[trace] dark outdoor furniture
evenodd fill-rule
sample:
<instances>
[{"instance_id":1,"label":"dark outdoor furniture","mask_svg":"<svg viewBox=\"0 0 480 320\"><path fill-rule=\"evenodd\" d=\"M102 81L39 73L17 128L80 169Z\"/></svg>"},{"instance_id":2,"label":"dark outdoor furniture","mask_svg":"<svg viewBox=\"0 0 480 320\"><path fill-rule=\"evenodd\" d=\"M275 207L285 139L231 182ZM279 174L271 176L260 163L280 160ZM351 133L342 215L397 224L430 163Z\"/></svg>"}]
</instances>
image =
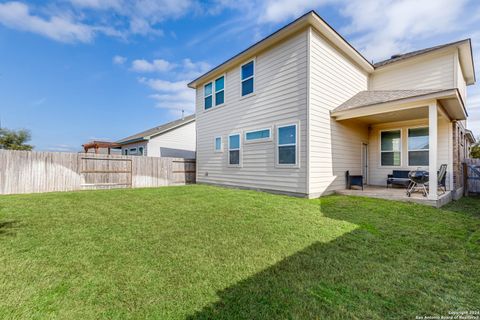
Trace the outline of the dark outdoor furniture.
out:
<instances>
[{"instance_id":1,"label":"dark outdoor furniture","mask_svg":"<svg viewBox=\"0 0 480 320\"><path fill-rule=\"evenodd\" d=\"M409 177L409 172L411 171L405 170L393 170L392 174L388 174L387 179L387 189L390 185L391 188L394 185L400 185L406 188L408 187L411 181Z\"/></svg>"},{"instance_id":2,"label":"dark outdoor furniture","mask_svg":"<svg viewBox=\"0 0 480 320\"><path fill-rule=\"evenodd\" d=\"M346 178L346 187L347 189L351 189L351 186L358 186L362 188L362 190L364 189L363 180L363 175L350 175L348 170L345 174Z\"/></svg>"},{"instance_id":3,"label":"dark outdoor furniture","mask_svg":"<svg viewBox=\"0 0 480 320\"><path fill-rule=\"evenodd\" d=\"M429 182L429 172L424 170L414 170L409 173L410 183L407 189L406 193L409 198L412 192L421 191L424 197L428 196ZM446 191L446 174L447 164L442 164L437 172L437 177L438 181L437 188L441 190L444 194Z\"/></svg>"},{"instance_id":4,"label":"dark outdoor furniture","mask_svg":"<svg viewBox=\"0 0 480 320\"><path fill-rule=\"evenodd\" d=\"M446 191L446 182L447 164L442 164L437 172L438 176L437 178L438 180L438 189L440 189L444 194ZM428 188L428 184L427 182L427 186Z\"/></svg>"},{"instance_id":5,"label":"dark outdoor furniture","mask_svg":"<svg viewBox=\"0 0 480 320\"><path fill-rule=\"evenodd\" d=\"M406 194L409 198L410 197L412 192L421 191L424 197L428 196L427 186L429 179L429 172L424 170L417 170L413 171L409 172L410 183L407 189Z\"/></svg>"}]
</instances>

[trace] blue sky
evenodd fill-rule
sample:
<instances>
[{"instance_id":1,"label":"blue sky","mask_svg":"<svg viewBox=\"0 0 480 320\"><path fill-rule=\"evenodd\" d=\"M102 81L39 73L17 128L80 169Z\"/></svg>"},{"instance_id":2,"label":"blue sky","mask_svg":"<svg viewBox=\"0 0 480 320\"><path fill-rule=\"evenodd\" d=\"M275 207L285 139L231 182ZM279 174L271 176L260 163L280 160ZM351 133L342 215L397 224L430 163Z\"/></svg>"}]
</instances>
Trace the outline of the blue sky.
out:
<instances>
[{"instance_id":1,"label":"blue sky","mask_svg":"<svg viewBox=\"0 0 480 320\"><path fill-rule=\"evenodd\" d=\"M420 0L391 1L387 0L324 0L234 1L228 0L206 1L172 0L58 0L54 1L0 1L0 114L2 126L15 129L24 128L31 130L36 150L67 151L78 151L82 143L92 139L115 140L177 118L184 108L188 114L193 112L194 92L185 86L189 81L311 9L316 11L370 60L378 61L391 55L465 38L472 38L478 79L480 79L480 5L478 1ZM471 116L469 126L476 134L480 134L480 90L477 85L469 88L468 109Z\"/></svg>"}]
</instances>

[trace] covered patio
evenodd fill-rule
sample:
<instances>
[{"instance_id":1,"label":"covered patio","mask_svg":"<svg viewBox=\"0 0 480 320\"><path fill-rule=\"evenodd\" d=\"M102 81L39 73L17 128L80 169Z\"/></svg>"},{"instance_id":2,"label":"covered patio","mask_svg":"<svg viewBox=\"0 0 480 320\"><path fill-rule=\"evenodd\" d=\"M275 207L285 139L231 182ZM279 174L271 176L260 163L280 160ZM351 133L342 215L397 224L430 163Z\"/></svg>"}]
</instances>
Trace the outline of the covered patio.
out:
<instances>
[{"instance_id":1,"label":"covered patio","mask_svg":"<svg viewBox=\"0 0 480 320\"><path fill-rule=\"evenodd\" d=\"M460 95L457 89L445 90L405 90L365 91L361 92L332 111L331 115L336 121L348 126L354 126L368 131L366 141L362 141L362 147L358 149L361 154L361 169L351 168L350 175L363 175L363 181L366 186L363 190L336 190L337 193L405 201L417 202L438 207L451 201L454 188L453 181L453 150L452 123L466 119L466 112ZM446 192L440 191L435 187L430 187L426 196L419 193L414 193L408 198L405 188L386 188L387 177L395 171L401 171L405 172L419 170L428 172L429 186L437 186L439 181L438 170L442 164L447 166L445 185Z\"/></svg>"}]
</instances>

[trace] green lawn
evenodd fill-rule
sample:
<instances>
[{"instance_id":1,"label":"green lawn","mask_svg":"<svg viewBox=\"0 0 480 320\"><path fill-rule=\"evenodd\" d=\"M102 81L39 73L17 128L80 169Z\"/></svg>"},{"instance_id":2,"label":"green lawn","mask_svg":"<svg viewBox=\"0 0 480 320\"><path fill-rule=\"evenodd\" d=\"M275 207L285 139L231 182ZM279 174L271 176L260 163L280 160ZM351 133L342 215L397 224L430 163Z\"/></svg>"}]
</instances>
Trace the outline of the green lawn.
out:
<instances>
[{"instance_id":1,"label":"green lawn","mask_svg":"<svg viewBox=\"0 0 480 320\"><path fill-rule=\"evenodd\" d=\"M334 196L313 200L300 199L256 192L194 185L153 189L95 191L8 196L0 196L0 319L93 319L104 318L127 319L403 319L424 315L445 315L454 310L479 310L480 302L480 199L463 199L440 210L419 205L343 196Z\"/></svg>"}]
</instances>

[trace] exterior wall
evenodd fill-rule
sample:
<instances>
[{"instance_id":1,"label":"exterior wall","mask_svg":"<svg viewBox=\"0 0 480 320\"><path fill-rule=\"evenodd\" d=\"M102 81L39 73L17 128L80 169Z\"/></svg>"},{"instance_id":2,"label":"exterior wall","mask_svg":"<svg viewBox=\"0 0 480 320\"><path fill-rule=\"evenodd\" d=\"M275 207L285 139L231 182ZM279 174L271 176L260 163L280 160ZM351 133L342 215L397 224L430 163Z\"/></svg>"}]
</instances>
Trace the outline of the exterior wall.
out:
<instances>
[{"instance_id":1,"label":"exterior wall","mask_svg":"<svg viewBox=\"0 0 480 320\"><path fill-rule=\"evenodd\" d=\"M470 144L465 134L465 129L462 122L453 122L452 125L453 152L453 169L454 167L453 176L453 180L454 189L459 190L457 193L461 193L460 191L463 190L464 183L463 178L463 163L465 159L469 157L469 152Z\"/></svg>"},{"instance_id":2,"label":"exterior wall","mask_svg":"<svg viewBox=\"0 0 480 320\"><path fill-rule=\"evenodd\" d=\"M466 83L460 63L458 56L457 54L455 57L455 65L456 71L455 69L456 79L456 86L459 90L461 96L465 104L467 100L467 92Z\"/></svg>"},{"instance_id":3,"label":"exterior wall","mask_svg":"<svg viewBox=\"0 0 480 320\"><path fill-rule=\"evenodd\" d=\"M430 54L416 58L412 58L403 62L400 62L377 69L371 76L370 90L391 90L414 89L447 89L456 87L457 80L455 76L455 70L457 67L458 58L455 50L436 54Z\"/></svg>"},{"instance_id":4,"label":"exterior wall","mask_svg":"<svg viewBox=\"0 0 480 320\"><path fill-rule=\"evenodd\" d=\"M124 150L128 150L132 148L144 147L144 155L147 155L148 153L148 145L146 141L143 141L139 142L128 144L122 146L121 152L122 156L124 154ZM130 156L130 151L129 154Z\"/></svg>"},{"instance_id":5,"label":"exterior wall","mask_svg":"<svg viewBox=\"0 0 480 320\"><path fill-rule=\"evenodd\" d=\"M148 151L147 155L157 157L165 156L165 152L161 153L162 148L170 149L167 155L169 156L173 152L175 153L175 157L195 158L196 144L196 125L194 121L176 128L159 135L152 137L148 142Z\"/></svg>"},{"instance_id":6,"label":"exterior wall","mask_svg":"<svg viewBox=\"0 0 480 320\"><path fill-rule=\"evenodd\" d=\"M416 170L419 166L408 166L408 128L419 127L428 127L428 119L420 119L418 120L406 121L391 123L373 125L370 131L369 138L369 168L368 183L372 185L386 186L387 175L392 173L392 170ZM380 157L380 132L383 130L392 130L395 129L400 129L402 142L401 147L401 166L391 166L387 167L381 166ZM444 118L439 116L438 121L438 152L437 159L438 165L447 164L447 176L446 185L449 186L452 174L452 169L449 163L451 163L449 156L449 132L450 121ZM428 171L428 166L420 168Z\"/></svg>"},{"instance_id":7,"label":"exterior wall","mask_svg":"<svg viewBox=\"0 0 480 320\"><path fill-rule=\"evenodd\" d=\"M307 32L304 31L255 56L255 93L247 97L241 97L240 65L227 71L225 75L225 104L205 111L203 107L203 84L198 86L196 92L197 154L197 182L272 190L302 194L306 194L307 158L306 146L307 118ZM280 168L276 166L276 134L275 125L297 123L299 127L298 139L299 165L295 168ZM241 167L232 167L228 165L228 134L241 133ZM245 130L272 128L272 141L246 144L244 140ZM214 138L222 136L223 152L214 152Z\"/></svg>"},{"instance_id":8,"label":"exterior wall","mask_svg":"<svg viewBox=\"0 0 480 320\"><path fill-rule=\"evenodd\" d=\"M361 174L361 168L362 142L368 142L368 131L366 126L355 122L338 122L330 117L330 111L362 90L367 90L368 84L368 74L361 69L314 30L310 30L310 67L309 130L309 161L309 192L314 195L320 195L345 187L345 171L350 170L351 174Z\"/></svg>"}]
</instances>

